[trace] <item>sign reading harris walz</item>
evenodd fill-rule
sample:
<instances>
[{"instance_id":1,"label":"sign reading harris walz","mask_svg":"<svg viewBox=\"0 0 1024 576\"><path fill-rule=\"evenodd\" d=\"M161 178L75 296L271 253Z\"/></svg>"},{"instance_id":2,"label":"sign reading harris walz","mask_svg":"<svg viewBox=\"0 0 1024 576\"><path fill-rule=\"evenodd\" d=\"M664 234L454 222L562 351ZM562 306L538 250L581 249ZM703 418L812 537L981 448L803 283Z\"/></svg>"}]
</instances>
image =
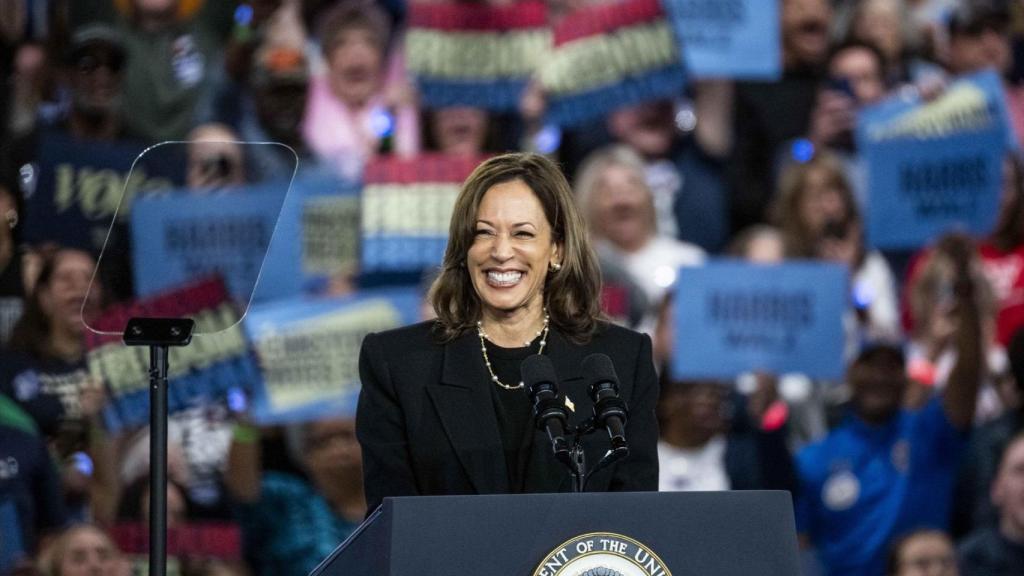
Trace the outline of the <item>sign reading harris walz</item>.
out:
<instances>
[{"instance_id":1,"label":"sign reading harris walz","mask_svg":"<svg viewBox=\"0 0 1024 576\"><path fill-rule=\"evenodd\" d=\"M836 264L813 262L796 262L767 266L734 261L712 261L700 267L682 268L679 273L674 298L674 345L671 374L676 380L711 379L729 379L745 372L766 371L774 373L799 372L815 378L831 379L840 377L844 368L842 354L844 338L842 318L848 299L848 276L845 267Z\"/></svg>"},{"instance_id":2,"label":"sign reading harris walz","mask_svg":"<svg viewBox=\"0 0 1024 576\"><path fill-rule=\"evenodd\" d=\"M983 236L990 232L997 216L1002 180L1002 162L1010 144L1006 107L1001 80L994 72L987 71L958 79L933 101L924 102L917 98L896 98L863 111L857 125L857 143L866 161L868 176L867 238L870 244L879 248L912 249L926 244L951 228Z\"/></svg>"}]
</instances>

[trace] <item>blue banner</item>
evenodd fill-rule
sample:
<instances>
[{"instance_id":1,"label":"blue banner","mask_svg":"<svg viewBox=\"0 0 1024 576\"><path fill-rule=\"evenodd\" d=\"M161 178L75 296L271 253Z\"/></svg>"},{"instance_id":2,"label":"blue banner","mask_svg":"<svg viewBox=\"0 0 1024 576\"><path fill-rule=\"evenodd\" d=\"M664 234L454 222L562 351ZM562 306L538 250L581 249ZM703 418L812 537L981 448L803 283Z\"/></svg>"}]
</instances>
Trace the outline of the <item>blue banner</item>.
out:
<instances>
[{"instance_id":1,"label":"blue banner","mask_svg":"<svg viewBox=\"0 0 1024 576\"><path fill-rule=\"evenodd\" d=\"M146 190L172 188L182 184L184 157L165 155L163 164L139 165L132 171L132 163L143 150L143 146L131 143L82 140L50 131L41 133L38 146L38 163L27 183L24 229L24 240L31 244L53 242L98 253L103 247L116 210L120 223L124 223L130 212L131 200L136 194Z\"/></svg>"},{"instance_id":2,"label":"blue banner","mask_svg":"<svg viewBox=\"0 0 1024 576\"><path fill-rule=\"evenodd\" d=\"M672 21L680 42L687 73L697 78L728 78L770 80L781 78L781 62L780 9L778 0L663 0L664 6Z\"/></svg>"},{"instance_id":3,"label":"blue banner","mask_svg":"<svg viewBox=\"0 0 1024 576\"><path fill-rule=\"evenodd\" d=\"M954 229L982 236L990 234L998 213L1002 183L1002 165L1010 143L1008 118L1001 79L993 72L984 72L956 80L937 98L927 103L918 99L896 98L864 110L860 115L856 133L858 147L866 161L868 178L867 240L873 247L892 249L912 249L928 244L941 234Z\"/></svg>"},{"instance_id":4,"label":"blue banner","mask_svg":"<svg viewBox=\"0 0 1024 576\"><path fill-rule=\"evenodd\" d=\"M385 289L361 292L353 296L320 300L293 300L254 305L244 320L244 325L259 358L263 374L252 395L251 414L255 421L265 425L310 420L326 417L354 416L360 385L358 367L358 357L363 338L367 335L419 321L421 296L415 289Z\"/></svg>"},{"instance_id":5,"label":"blue banner","mask_svg":"<svg viewBox=\"0 0 1024 576\"><path fill-rule=\"evenodd\" d=\"M671 373L675 380L711 379L731 379L744 372L763 371L778 374L798 371L814 378L834 379L842 376L844 335L842 317L848 302L848 279L845 267L828 263L796 262L767 266L718 259L700 267L688 267L680 269L674 296L674 347Z\"/></svg>"},{"instance_id":6,"label":"blue banner","mask_svg":"<svg viewBox=\"0 0 1024 576\"><path fill-rule=\"evenodd\" d=\"M222 276L233 299L244 304L249 302L270 244L289 182L285 181L250 189L206 195L180 191L168 194L142 197L136 200L131 221L133 267L136 294L146 296L177 287L213 274ZM266 274L261 281L261 295L267 297L299 293L302 280L298 274ZM281 253L296 266L300 260L288 248L288 239L282 236Z\"/></svg>"}]
</instances>

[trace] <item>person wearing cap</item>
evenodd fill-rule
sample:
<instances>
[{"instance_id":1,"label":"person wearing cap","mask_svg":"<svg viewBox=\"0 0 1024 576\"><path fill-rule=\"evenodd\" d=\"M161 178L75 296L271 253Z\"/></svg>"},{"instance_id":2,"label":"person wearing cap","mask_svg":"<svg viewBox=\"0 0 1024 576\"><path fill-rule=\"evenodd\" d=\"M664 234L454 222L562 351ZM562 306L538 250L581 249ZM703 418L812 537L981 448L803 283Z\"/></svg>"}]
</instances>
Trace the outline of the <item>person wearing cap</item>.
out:
<instances>
[{"instance_id":1,"label":"person wearing cap","mask_svg":"<svg viewBox=\"0 0 1024 576\"><path fill-rule=\"evenodd\" d=\"M968 270L973 245L964 237L946 239L957 272L954 290L960 320L954 334L958 358L942 394L915 411L902 408L907 381L902 346L879 340L866 345L848 369L847 379L852 395L850 414L825 439L802 450L797 459L799 482L796 517L802 544L813 546L828 576L840 576L884 573L885 552L893 538L911 530L924 527L948 530L955 472L973 418L982 368L982 332L973 279Z\"/></svg>"},{"instance_id":2,"label":"person wearing cap","mask_svg":"<svg viewBox=\"0 0 1024 576\"><path fill-rule=\"evenodd\" d=\"M1006 2L989 0L962 3L951 15L948 22L949 48L948 66L952 74L964 75L990 68L1006 78L1011 71L1013 58L1010 30L1011 16ZM1019 142L1024 138L1024 86L1014 86L1007 82L1005 86L1005 95L1012 129Z\"/></svg>"}]
</instances>

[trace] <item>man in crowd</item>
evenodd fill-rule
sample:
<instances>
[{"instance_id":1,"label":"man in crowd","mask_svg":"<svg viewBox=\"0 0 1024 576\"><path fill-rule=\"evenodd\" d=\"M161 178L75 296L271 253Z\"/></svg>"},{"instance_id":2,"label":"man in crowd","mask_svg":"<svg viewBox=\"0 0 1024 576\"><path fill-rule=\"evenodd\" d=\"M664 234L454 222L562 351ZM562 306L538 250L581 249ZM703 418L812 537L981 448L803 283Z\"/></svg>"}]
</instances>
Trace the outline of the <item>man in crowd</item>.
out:
<instances>
[{"instance_id":1,"label":"man in crowd","mask_svg":"<svg viewBox=\"0 0 1024 576\"><path fill-rule=\"evenodd\" d=\"M962 571L965 576L1010 576L1024 573L1024 433L1018 433L1003 452L998 474L991 488L991 500L998 509L999 522L997 527L984 526L972 533L961 545L960 552Z\"/></svg>"},{"instance_id":2,"label":"man in crowd","mask_svg":"<svg viewBox=\"0 0 1024 576\"><path fill-rule=\"evenodd\" d=\"M942 241L957 270L954 290L960 319L955 338L958 359L944 391L919 410L910 411L900 408L907 382L902 348L879 342L865 347L847 371L852 395L851 412L843 423L821 441L805 448L797 457L800 486L797 507L797 523L803 545L813 545L828 575L839 576L883 573L885 553L892 538L919 527L948 529L955 471L974 414L982 366L981 325L968 263L974 246L967 238L950 236Z\"/></svg>"}]
</instances>

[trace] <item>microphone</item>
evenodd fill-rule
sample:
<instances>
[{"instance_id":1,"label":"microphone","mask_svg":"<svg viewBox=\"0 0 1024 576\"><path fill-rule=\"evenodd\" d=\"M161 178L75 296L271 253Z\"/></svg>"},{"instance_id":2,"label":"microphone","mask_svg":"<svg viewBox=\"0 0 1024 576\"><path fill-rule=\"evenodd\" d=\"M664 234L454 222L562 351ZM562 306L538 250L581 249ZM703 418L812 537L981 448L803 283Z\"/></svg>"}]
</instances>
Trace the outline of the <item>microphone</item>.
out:
<instances>
[{"instance_id":1,"label":"microphone","mask_svg":"<svg viewBox=\"0 0 1024 576\"><path fill-rule=\"evenodd\" d=\"M626 404L619 396L619 385L617 376L611 359L605 354L598 353L587 356L582 363L582 368L588 387L588 392L594 403L593 407L595 424L606 428L611 439L612 452L621 453L621 457L629 453L625 437L624 428L628 418L628 410Z\"/></svg>"},{"instance_id":2,"label":"microphone","mask_svg":"<svg viewBox=\"0 0 1024 576\"><path fill-rule=\"evenodd\" d=\"M537 354L528 357L521 363L521 376L534 407L535 422L538 429L546 431L551 443L554 454L558 460L568 465L571 465L571 455L564 434L568 421L568 411L558 394L557 379L553 365L548 357Z\"/></svg>"}]
</instances>

